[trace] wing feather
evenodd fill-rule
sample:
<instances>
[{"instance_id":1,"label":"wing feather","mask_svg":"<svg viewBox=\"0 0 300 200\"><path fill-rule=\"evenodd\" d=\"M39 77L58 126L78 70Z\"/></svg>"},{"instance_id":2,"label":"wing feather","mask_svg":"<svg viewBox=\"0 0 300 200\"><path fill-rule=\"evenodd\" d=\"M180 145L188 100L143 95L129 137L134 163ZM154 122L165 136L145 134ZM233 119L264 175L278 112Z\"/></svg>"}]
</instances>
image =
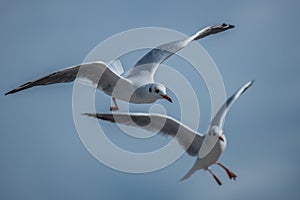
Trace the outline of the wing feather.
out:
<instances>
[{"instance_id":1,"label":"wing feather","mask_svg":"<svg viewBox=\"0 0 300 200\"><path fill-rule=\"evenodd\" d=\"M168 116L158 114L134 113L129 113L103 114L99 113L93 114L86 113L85 115L112 122L116 123L125 124L130 126L134 126L142 128L152 132L156 132L158 131L163 134L168 136L175 137L180 145L186 150L189 155L193 156L197 156L198 153L203 141L204 136L195 131L178 121Z\"/></svg>"},{"instance_id":2,"label":"wing feather","mask_svg":"<svg viewBox=\"0 0 300 200\"><path fill-rule=\"evenodd\" d=\"M142 74L148 74L144 77L147 78L148 83L149 82L153 82L153 76L157 69L159 65L171 56L188 45L190 43L195 40L197 40L213 34L214 34L230 29L234 27L233 25L223 23L223 24L216 25L212 26L209 26L199 31L190 37L186 38L186 39L174 41L164 44L161 45L151 50L142 57L126 75L126 77L130 79L134 79L136 76L140 76Z\"/></svg>"},{"instance_id":3,"label":"wing feather","mask_svg":"<svg viewBox=\"0 0 300 200\"><path fill-rule=\"evenodd\" d=\"M81 78L86 80L106 93L111 95L112 91L114 87L118 81L122 81L122 84L127 84L132 85L129 81L125 79L121 76L115 73L110 69L108 67L105 63L101 62L93 62L89 63L86 63L76 66L68 68L55 72L43 77L33 81L28 82L10 91L5 94L6 95L14 93L37 86L49 85L53 84L62 83L66 83L74 81L77 78Z\"/></svg>"},{"instance_id":4,"label":"wing feather","mask_svg":"<svg viewBox=\"0 0 300 200\"><path fill-rule=\"evenodd\" d=\"M255 81L251 81L247 83L232 95L222 106L218 111L214 118L213 118L211 122L209 130L212 126L217 126L221 128L222 130L225 120L225 118L229 110L234 103L254 82Z\"/></svg>"}]
</instances>

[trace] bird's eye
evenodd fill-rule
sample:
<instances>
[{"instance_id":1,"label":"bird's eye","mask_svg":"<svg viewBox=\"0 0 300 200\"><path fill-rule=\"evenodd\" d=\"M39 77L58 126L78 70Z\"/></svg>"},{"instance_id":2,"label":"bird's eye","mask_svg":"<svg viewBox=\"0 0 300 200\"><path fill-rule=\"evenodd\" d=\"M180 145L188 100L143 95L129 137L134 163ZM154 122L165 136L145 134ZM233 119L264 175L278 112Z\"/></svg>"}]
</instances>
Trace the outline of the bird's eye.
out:
<instances>
[{"instance_id":1,"label":"bird's eye","mask_svg":"<svg viewBox=\"0 0 300 200\"><path fill-rule=\"evenodd\" d=\"M149 87L149 92L152 93L152 89L153 88Z\"/></svg>"},{"instance_id":2,"label":"bird's eye","mask_svg":"<svg viewBox=\"0 0 300 200\"><path fill-rule=\"evenodd\" d=\"M155 93L159 93L159 89L155 88L154 92L155 90Z\"/></svg>"}]
</instances>

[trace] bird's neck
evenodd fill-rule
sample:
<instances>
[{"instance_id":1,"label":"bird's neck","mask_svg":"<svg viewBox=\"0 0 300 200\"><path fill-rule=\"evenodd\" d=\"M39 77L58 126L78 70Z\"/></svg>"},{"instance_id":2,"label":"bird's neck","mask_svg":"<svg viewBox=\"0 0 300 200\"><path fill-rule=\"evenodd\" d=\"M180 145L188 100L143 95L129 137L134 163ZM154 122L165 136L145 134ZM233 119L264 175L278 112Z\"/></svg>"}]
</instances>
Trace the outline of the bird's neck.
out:
<instances>
[{"instance_id":1,"label":"bird's neck","mask_svg":"<svg viewBox=\"0 0 300 200\"><path fill-rule=\"evenodd\" d=\"M153 94L149 93L149 89L147 85L143 85L143 86L138 87L134 92L132 95L131 102L136 103L152 103L156 101L157 99ZM135 102L136 101L138 102Z\"/></svg>"}]
</instances>

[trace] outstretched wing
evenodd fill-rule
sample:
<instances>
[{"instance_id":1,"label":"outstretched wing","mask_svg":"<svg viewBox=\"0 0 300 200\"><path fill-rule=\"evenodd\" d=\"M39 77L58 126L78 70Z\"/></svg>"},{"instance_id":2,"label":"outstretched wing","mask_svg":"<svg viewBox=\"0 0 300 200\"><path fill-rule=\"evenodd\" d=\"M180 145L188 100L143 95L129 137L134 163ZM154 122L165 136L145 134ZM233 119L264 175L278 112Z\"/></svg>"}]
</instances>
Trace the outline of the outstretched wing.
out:
<instances>
[{"instance_id":1,"label":"outstretched wing","mask_svg":"<svg viewBox=\"0 0 300 200\"><path fill-rule=\"evenodd\" d=\"M102 114L99 113L93 114L86 113L85 115L116 123L124 124L132 126L140 127L152 132L156 132L158 131L163 134L171 136L176 138L179 144L186 150L189 155L193 156L197 156L199 150L202 144L204 136L195 131L178 121L168 116L157 114L135 113L130 113Z\"/></svg>"},{"instance_id":2,"label":"outstretched wing","mask_svg":"<svg viewBox=\"0 0 300 200\"><path fill-rule=\"evenodd\" d=\"M209 130L212 126L217 126L220 128L222 128L223 127L226 115L230 108L239 97L255 82L253 81L251 81L247 83L242 87L226 101L218 111L214 118L213 118L211 122Z\"/></svg>"},{"instance_id":3,"label":"outstretched wing","mask_svg":"<svg viewBox=\"0 0 300 200\"><path fill-rule=\"evenodd\" d=\"M159 65L171 56L180 50L185 47L191 42L207 36L213 34L214 34L230 29L234 27L233 25L223 23L218 25L212 26L207 27L199 31L187 39L170 42L159 46L155 48L150 51L139 60L134 66L126 75L127 78L131 79L142 76L148 80L142 79L145 81L150 82L154 82L153 77L156 70Z\"/></svg>"},{"instance_id":4,"label":"outstretched wing","mask_svg":"<svg viewBox=\"0 0 300 200\"><path fill-rule=\"evenodd\" d=\"M5 94L6 95L14 93L36 86L48 85L52 84L61 83L73 82L76 78L81 78L85 80L89 83L102 90L106 93L110 95L114 87L119 80L124 84L132 84L121 76L115 73L110 69L108 67L105 63L101 62L92 62L90 63L86 63L73 67L68 68L55 72L43 77L33 81L28 82L10 91Z\"/></svg>"}]
</instances>

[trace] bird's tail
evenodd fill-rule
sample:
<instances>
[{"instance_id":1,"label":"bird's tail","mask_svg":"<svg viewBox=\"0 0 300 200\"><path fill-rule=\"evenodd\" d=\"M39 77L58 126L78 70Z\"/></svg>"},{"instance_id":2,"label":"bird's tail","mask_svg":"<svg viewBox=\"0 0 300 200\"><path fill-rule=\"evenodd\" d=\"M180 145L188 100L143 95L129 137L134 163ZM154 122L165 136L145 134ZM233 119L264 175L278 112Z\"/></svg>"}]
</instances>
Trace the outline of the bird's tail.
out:
<instances>
[{"instance_id":1,"label":"bird's tail","mask_svg":"<svg viewBox=\"0 0 300 200\"><path fill-rule=\"evenodd\" d=\"M180 182L187 179L193 175L199 168L197 164L197 161L196 161L192 168L178 181Z\"/></svg>"}]
</instances>

